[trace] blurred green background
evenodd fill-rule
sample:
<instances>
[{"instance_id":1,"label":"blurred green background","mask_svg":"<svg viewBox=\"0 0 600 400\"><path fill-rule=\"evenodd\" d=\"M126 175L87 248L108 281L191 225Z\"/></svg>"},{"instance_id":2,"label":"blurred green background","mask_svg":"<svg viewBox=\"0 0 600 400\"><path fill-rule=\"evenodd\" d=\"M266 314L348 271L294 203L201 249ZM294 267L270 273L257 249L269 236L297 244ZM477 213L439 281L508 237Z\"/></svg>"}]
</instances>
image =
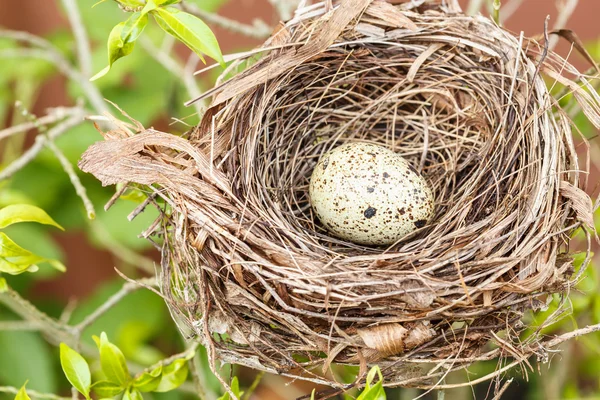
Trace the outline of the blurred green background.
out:
<instances>
[{"instance_id":1,"label":"blurred green background","mask_svg":"<svg viewBox=\"0 0 600 400\"><path fill-rule=\"evenodd\" d=\"M123 280L114 272L115 267L134 279L149 275L141 266L151 267L160 258L149 242L137 237L154 220L155 212L150 208L131 222L126 217L139 204L125 200L118 201L107 213L101 209L114 193L114 187L103 188L92 176L79 174L97 211L97 220L89 221L82 203L57 159L50 151L46 150L6 182L0 182L0 207L17 203L27 203L40 206L67 230L61 234L36 224L19 224L6 231L16 242L43 256L61 260L69 269L64 275L44 266L39 273L8 277L9 284L49 315L59 318L66 306L73 309L72 322L80 321L121 287ZM180 77L156 61L154 50L171 44L155 26L149 26L144 35L148 38L148 46L138 46L132 55L118 62L106 77L96 82L102 96L114 102L145 126L177 133L196 123L195 110L182 105L190 97ZM16 42L0 36L0 129L27 121L24 109L42 117L47 107L72 106L83 98L80 87L63 77L49 61L15 56ZM162 300L150 291L139 291L130 295L86 330L83 338L91 344L91 335L104 331L123 351L128 360L147 366L183 349L183 342ZM600 334L594 334L566 343L548 364L538 365L532 360L536 372L513 371L503 378L514 377L515 381L503 398L528 399L600 399ZM0 306L0 384L19 387L28 379L28 388L43 392L69 395L69 384L60 370L58 351L34 330L23 332L3 328L2 322L13 319L14 315ZM0 0L0 27L24 31L42 36L59 48L69 60L76 60L75 43L59 0ZM600 322L600 292L599 261L597 257L570 300L573 315L554 325L547 333L555 333ZM112 27L127 16L111 1L92 7L96 0L77 0L93 47L93 69L95 73L106 65L106 40ZM274 27L278 19L268 0L186 0L207 11L214 12L248 23L259 17ZM541 33L545 15L557 16L554 0L524 0L507 22L508 28L531 35ZM597 25L598 0L581 0L567 26L578 32L595 58L600 60L600 31ZM84 149L102 138L90 122L71 129L55 142L71 163L75 165ZM264 376L253 397L257 399L292 399L311 392L313 385L285 380L276 376ZM34 141L34 131L0 141L0 168L17 159ZM217 28L215 32L225 54L251 48L261 42ZM475 387L448 391L445 399L486 398L489 383ZM591 194L596 195L599 178L600 150L596 140L592 140L593 173L590 177ZM493 370L499 365L490 361L469 368L469 379ZM189 51L177 44L170 55L183 67L189 60ZM418 390L389 390L388 399L409 399L419 395ZM255 377L252 371L235 369L243 387L249 386ZM582 118L578 118L579 128L585 137L594 138L598 133ZM152 396L158 399L192 398L185 390ZM216 76L210 73L197 80L200 89L210 87ZM206 371L206 381L213 391L220 392L219 383ZM465 380L466 374L448 377L447 383ZM595 219L600 230L600 212ZM172 121L172 117L182 119L185 123ZM229 370L225 367L222 372L229 378ZM574 63L585 68L582 59ZM13 398L0 393L0 399ZM559 50L569 51L564 44Z\"/></svg>"}]
</instances>

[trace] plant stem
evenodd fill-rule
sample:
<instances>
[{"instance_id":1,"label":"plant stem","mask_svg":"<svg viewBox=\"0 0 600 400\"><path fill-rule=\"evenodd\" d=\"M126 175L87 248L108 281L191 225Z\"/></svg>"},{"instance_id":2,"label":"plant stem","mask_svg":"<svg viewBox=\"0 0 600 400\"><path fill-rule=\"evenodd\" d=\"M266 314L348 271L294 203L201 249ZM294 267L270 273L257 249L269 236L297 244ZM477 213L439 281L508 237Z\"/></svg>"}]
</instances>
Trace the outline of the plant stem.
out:
<instances>
[{"instance_id":1,"label":"plant stem","mask_svg":"<svg viewBox=\"0 0 600 400\"><path fill-rule=\"evenodd\" d=\"M88 35L83 23L78 6L75 0L62 0L63 6L67 14L77 45L77 52L81 74L84 78L88 79L91 77L92 65L91 53Z\"/></svg>"},{"instance_id":2,"label":"plant stem","mask_svg":"<svg viewBox=\"0 0 600 400\"><path fill-rule=\"evenodd\" d=\"M43 393L32 390L26 389L27 394L32 398L40 399L59 400L71 400L71 397L64 397L52 394L47 393ZM0 392L5 393L14 394L16 395L20 389L18 388L7 386L0 386Z\"/></svg>"}]
</instances>

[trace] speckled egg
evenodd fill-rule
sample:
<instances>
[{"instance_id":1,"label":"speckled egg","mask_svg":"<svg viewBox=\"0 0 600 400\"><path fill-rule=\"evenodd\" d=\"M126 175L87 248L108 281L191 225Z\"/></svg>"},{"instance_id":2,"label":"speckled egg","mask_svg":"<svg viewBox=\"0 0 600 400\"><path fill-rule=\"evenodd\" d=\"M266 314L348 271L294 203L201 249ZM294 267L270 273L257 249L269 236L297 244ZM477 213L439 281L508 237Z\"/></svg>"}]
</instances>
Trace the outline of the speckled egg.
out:
<instances>
[{"instance_id":1,"label":"speckled egg","mask_svg":"<svg viewBox=\"0 0 600 400\"><path fill-rule=\"evenodd\" d=\"M432 191L422 176L401 156L382 146L364 143L349 143L336 148L325 154L318 162L310 179L309 197L314 211L321 222L332 234L340 238L360 244L371 245L390 245L427 224L434 211L434 203Z\"/></svg>"}]
</instances>

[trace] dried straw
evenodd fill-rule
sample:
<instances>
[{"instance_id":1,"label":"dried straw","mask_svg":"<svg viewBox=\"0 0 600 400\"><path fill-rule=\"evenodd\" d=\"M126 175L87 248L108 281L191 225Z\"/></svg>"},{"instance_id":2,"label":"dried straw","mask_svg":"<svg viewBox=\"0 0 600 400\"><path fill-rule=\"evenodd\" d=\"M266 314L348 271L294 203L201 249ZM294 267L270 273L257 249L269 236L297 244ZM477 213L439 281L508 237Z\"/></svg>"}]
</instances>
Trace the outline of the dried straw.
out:
<instances>
[{"instance_id":1,"label":"dried straw","mask_svg":"<svg viewBox=\"0 0 600 400\"><path fill-rule=\"evenodd\" d=\"M164 238L161 277L163 295L184 332L201 339L213 361L220 360L342 388L350 387L325 372L332 363L361 366L355 384L360 385L369 365L379 364L389 386L437 387L447 373L482 359L511 358L506 366L480 380L492 378L535 354L543 360L560 340L543 338L538 328L526 331L523 315L544 308L551 294L567 294L577 279L568 243L580 227L587 238L587 265L592 232L592 203L586 192L586 178L571 135L573 126L545 85L542 72L574 94L589 119L600 127L600 100L586 77L542 43L506 32L484 17L465 17L453 1L417 1L347 0L327 12L325 2L303 8L256 52L247 53L229 69L246 68L204 95L213 100L199 127L180 137L124 124L86 152L80 166L107 184L127 182L149 185L154 197L164 200L164 214L147 232ZM364 247L329 236L313 215L307 195L310 172L323 152L349 141L380 143L406 157L435 190L436 212L429 225L388 248ZM562 307L551 318L559 318Z\"/></svg>"}]
</instances>

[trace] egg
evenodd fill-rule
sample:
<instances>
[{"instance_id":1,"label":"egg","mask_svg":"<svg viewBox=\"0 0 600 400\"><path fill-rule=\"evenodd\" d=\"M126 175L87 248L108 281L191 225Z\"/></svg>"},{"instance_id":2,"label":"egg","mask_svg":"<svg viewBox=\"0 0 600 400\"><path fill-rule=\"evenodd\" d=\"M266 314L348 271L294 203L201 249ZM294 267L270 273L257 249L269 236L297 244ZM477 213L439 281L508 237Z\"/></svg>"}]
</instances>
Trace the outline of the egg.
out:
<instances>
[{"instance_id":1,"label":"egg","mask_svg":"<svg viewBox=\"0 0 600 400\"><path fill-rule=\"evenodd\" d=\"M406 159L383 146L365 143L354 142L340 146L323 155L315 167L310 178L309 195L312 207L316 215L326 229L335 236L358 244L369 245L390 245L427 224L434 211L434 200L432 191L425 180L409 163Z\"/></svg>"}]
</instances>

